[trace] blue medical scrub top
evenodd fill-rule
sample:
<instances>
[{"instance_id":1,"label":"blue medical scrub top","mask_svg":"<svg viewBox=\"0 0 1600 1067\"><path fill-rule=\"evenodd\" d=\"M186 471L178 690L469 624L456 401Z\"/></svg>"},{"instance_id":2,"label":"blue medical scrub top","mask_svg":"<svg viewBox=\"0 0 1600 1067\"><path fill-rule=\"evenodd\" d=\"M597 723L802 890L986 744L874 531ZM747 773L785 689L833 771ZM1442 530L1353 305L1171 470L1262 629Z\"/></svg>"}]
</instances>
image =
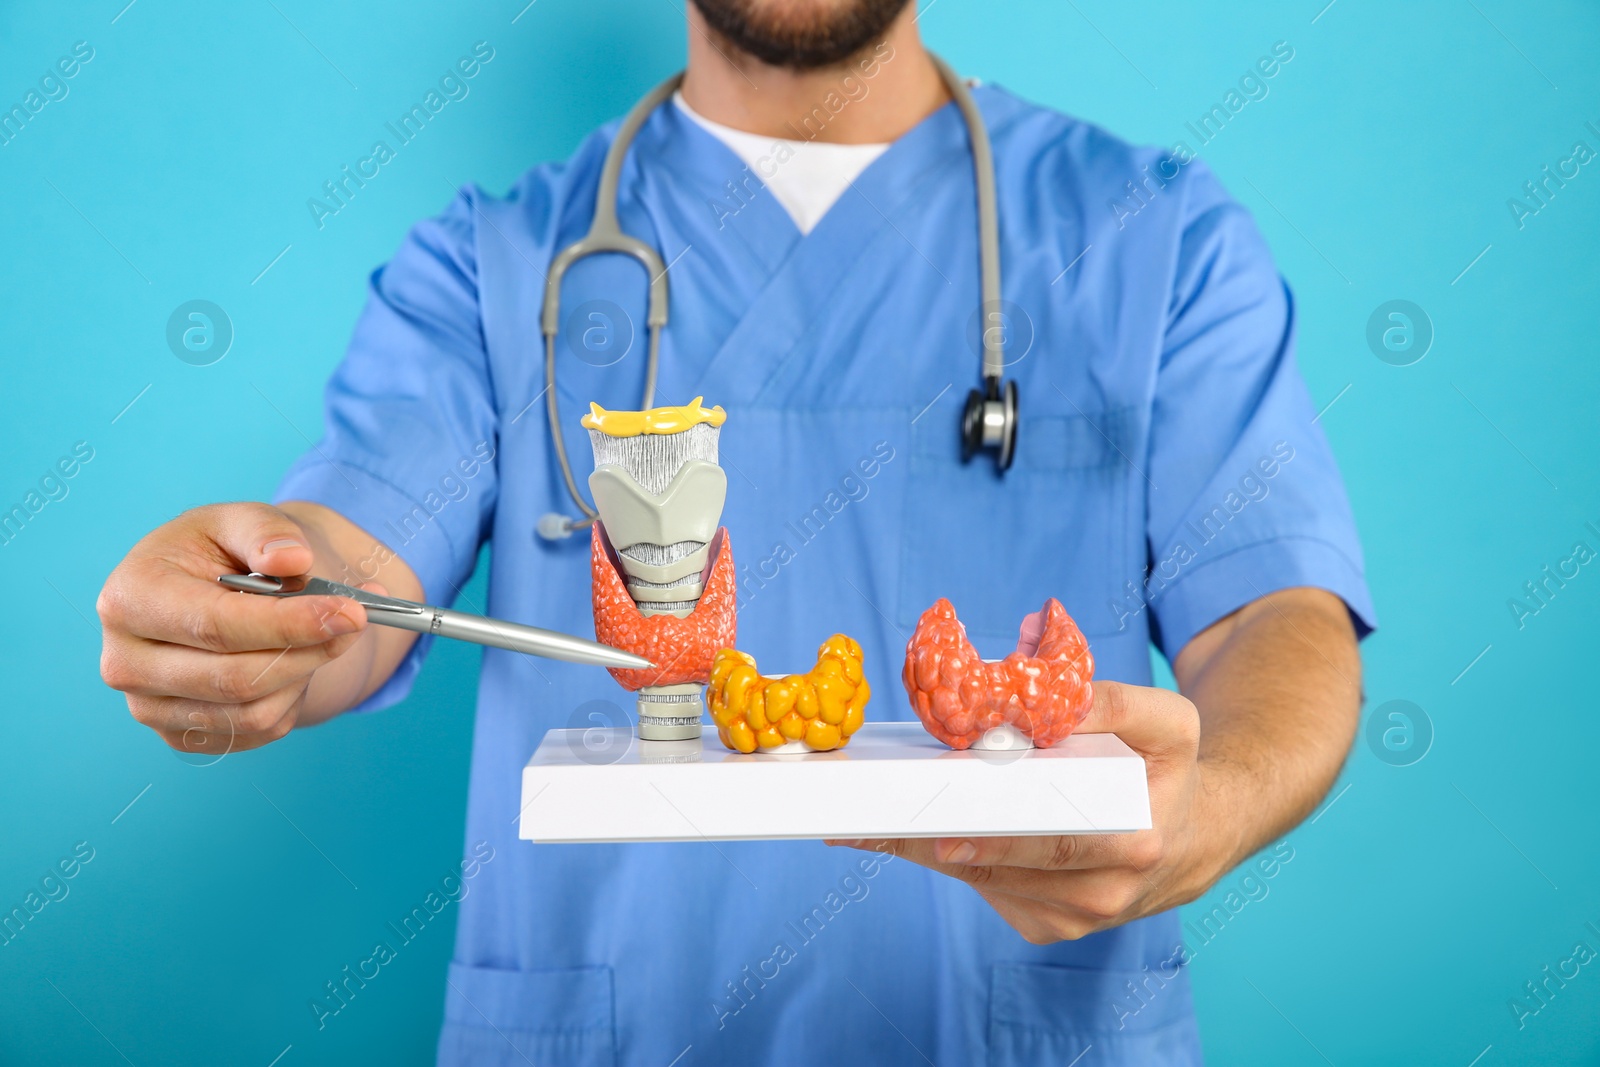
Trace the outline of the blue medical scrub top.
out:
<instances>
[{"instance_id":1,"label":"blue medical scrub top","mask_svg":"<svg viewBox=\"0 0 1600 1067\"><path fill-rule=\"evenodd\" d=\"M1343 597L1364 633L1373 617L1346 494L1294 360L1293 303L1251 218L1200 163L1125 144L1098 129L987 86L975 92L995 147L1009 367L1022 399L1015 468L1000 478L988 458L963 465L956 432L966 391L978 381L978 251L973 168L965 128L953 103L927 117L866 170L808 236L725 146L668 106L646 122L622 172L620 222L671 262L672 306L661 349L659 403L705 399L728 410L720 451L730 480L724 517L739 573L739 644L770 673L808 668L822 639L842 630L864 646L873 721L911 718L899 676L909 632L935 598L950 597L980 652L995 658L1014 648L1021 617L1056 596L1091 640L1099 678L1150 684L1152 644L1171 658L1206 625L1276 588L1318 585ZM461 902L438 1061L483 1064L1128 1064L1200 1062L1178 918L1172 911L1073 942L1030 946L966 885L907 863L813 842L539 846L516 839L521 768L548 729L626 721L633 702L603 671L487 650L479 684L466 839L494 849ZM453 602L490 541L489 602L462 608L592 635L588 537L548 543L534 534L541 514L572 511L548 442L538 315L551 255L587 230L611 125L590 137L569 161L534 168L501 200L470 186L372 276L370 300L327 392L325 439L289 472L276 498L315 500L339 511L403 556L436 604ZM632 260L610 255L575 266L564 287L558 389L565 438L581 483L592 452L578 420L589 403L636 408L643 380L645 275ZM403 699L429 647L426 637L363 711Z\"/></svg>"}]
</instances>

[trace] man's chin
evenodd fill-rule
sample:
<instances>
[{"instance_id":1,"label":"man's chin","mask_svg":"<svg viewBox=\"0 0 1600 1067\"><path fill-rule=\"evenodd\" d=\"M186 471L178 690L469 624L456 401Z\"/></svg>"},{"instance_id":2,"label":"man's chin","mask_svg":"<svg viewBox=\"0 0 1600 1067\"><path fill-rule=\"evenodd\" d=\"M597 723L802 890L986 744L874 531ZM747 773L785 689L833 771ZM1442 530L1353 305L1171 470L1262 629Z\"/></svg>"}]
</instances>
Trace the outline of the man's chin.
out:
<instances>
[{"instance_id":1,"label":"man's chin","mask_svg":"<svg viewBox=\"0 0 1600 1067\"><path fill-rule=\"evenodd\" d=\"M731 47L767 65L799 71L815 70L840 65L883 38L892 22L906 7L908 0L692 0L711 30Z\"/></svg>"}]
</instances>

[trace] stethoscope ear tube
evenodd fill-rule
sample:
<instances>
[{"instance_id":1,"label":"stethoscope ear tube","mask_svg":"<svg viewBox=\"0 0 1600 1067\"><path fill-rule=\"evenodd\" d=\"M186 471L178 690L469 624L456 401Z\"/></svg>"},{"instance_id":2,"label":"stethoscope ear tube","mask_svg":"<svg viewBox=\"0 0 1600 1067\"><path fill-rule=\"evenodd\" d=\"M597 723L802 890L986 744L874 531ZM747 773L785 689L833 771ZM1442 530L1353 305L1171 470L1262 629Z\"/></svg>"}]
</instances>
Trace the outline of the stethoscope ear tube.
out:
<instances>
[{"instance_id":1,"label":"stethoscope ear tube","mask_svg":"<svg viewBox=\"0 0 1600 1067\"><path fill-rule=\"evenodd\" d=\"M938 55L928 54L962 114L968 134L973 162L979 224L982 374L986 382L995 382L1002 378L1004 371L1004 332L1001 320L1001 281L997 201L992 150L983 118L966 84Z\"/></svg>"},{"instance_id":2,"label":"stethoscope ear tube","mask_svg":"<svg viewBox=\"0 0 1600 1067\"><path fill-rule=\"evenodd\" d=\"M553 514L541 518L537 531L542 538L563 537L591 525L599 516L579 490L563 441L556 386L555 343L560 321L560 288L568 267L587 256L607 252L629 254L639 261L650 279L647 315L648 347L641 409L652 408L658 374L660 335L668 320L670 303L667 268L655 248L620 231L616 213L617 188L625 155L636 133L648 116L674 93L684 77L680 72L662 82L629 110L608 149L603 165L594 212L587 235L557 253L546 276L545 297L541 315L541 331L545 344L545 392L552 444L566 488L584 518L575 519Z\"/></svg>"},{"instance_id":3,"label":"stethoscope ear tube","mask_svg":"<svg viewBox=\"0 0 1600 1067\"><path fill-rule=\"evenodd\" d=\"M578 489L567 454L561 427L555 380L555 334L545 333L545 392L547 413L550 424L552 445L569 494L584 516L582 520L566 519L558 529L546 522L547 516L541 519L538 529L539 535L555 539L551 534L561 537L567 536L579 529L589 527L598 517L598 513L587 503Z\"/></svg>"},{"instance_id":4,"label":"stethoscope ear tube","mask_svg":"<svg viewBox=\"0 0 1600 1067\"><path fill-rule=\"evenodd\" d=\"M979 324L984 389L970 391L962 416L960 429L963 462L968 462L981 451L993 450L998 472L1004 474L1014 461L1018 418L1016 382L1004 380L1004 328L1002 308L997 199L992 150L982 115L965 83L941 58L929 54L964 118L972 150L979 225L980 279L981 303Z\"/></svg>"},{"instance_id":5,"label":"stethoscope ear tube","mask_svg":"<svg viewBox=\"0 0 1600 1067\"><path fill-rule=\"evenodd\" d=\"M552 444L568 493L585 518L577 519L552 513L542 517L536 531L541 538L551 540L563 538L592 525L599 515L580 493L567 453L562 433L555 379L555 334L545 334L545 393L547 414L550 423ZM646 378L641 408L652 407L659 361L660 326L652 323L648 327L648 348Z\"/></svg>"}]
</instances>

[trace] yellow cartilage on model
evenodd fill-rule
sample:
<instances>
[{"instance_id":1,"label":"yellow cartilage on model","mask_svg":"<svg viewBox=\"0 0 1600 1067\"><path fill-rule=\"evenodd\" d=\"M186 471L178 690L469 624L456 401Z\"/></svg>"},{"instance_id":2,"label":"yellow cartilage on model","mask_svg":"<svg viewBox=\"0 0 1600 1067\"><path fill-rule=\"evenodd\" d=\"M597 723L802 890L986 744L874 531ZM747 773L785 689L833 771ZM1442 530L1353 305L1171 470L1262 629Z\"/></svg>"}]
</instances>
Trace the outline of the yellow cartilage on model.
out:
<instances>
[{"instance_id":1,"label":"yellow cartilage on model","mask_svg":"<svg viewBox=\"0 0 1600 1067\"><path fill-rule=\"evenodd\" d=\"M702 423L721 428L726 419L726 413L719 405L708 409L702 405L703 397L695 397L689 405L657 407L645 410L621 411L607 411L591 401L590 412L581 419L582 427L613 437L632 437L647 434L673 434L682 432Z\"/></svg>"},{"instance_id":2,"label":"yellow cartilage on model","mask_svg":"<svg viewBox=\"0 0 1600 1067\"><path fill-rule=\"evenodd\" d=\"M775 749L795 741L816 752L843 748L862 724L871 689L863 673L863 654L859 643L842 634L835 634L819 647L817 665L807 674L767 677L758 674L753 657L734 649L720 649L713 660L708 688L708 706L724 745L741 753Z\"/></svg>"}]
</instances>

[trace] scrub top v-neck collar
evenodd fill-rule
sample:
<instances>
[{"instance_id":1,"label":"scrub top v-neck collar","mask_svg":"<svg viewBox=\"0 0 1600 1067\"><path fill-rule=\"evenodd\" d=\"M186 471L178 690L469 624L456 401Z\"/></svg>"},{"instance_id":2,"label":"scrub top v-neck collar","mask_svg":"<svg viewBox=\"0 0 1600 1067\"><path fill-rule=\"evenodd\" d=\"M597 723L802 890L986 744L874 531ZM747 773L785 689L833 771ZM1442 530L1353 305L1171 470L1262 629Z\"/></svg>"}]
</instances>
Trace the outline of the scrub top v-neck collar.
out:
<instances>
[{"instance_id":1,"label":"scrub top v-neck collar","mask_svg":"<svg viewBox=\"0 0 1600 1067\"><path fill-rule=\"evenodd\" d=\"M761 404L787 356L808 331L810 320L848 276L863 249L886 234L904 242L908 269L941 270L936 264L937 249L918 249L904 238L893 217L924 183L942 179L953 162L971 160L965 125L953 101L945 103L890 145L858 178L809 233L802 235L774 196L754 195L723 225L767 270L734 328L696 376L690 392L716 384L716 393L727 403ZM708 213L747 172L746 166L729 147L674 108L660 108L640 133L640 169L655 172L648 181L671 195L647 198L652 206L689 203ZM692 287L691 278L673 278L676 290Z\"/></svg>"},{"instance_id":2,"label":"scrub top v-neck collar","mask_svg":"<svg viewBox=\"0 0 1600 1067\"><path fill-rule=\"evenodd\" d=\"M841 205L865 197L886 211L885 200L900 201L895 195L922 177L915 160L932 161L925 153L948 147L968 152L965 127L953 102L946 102L894 141L858 175L847 190L807 234L802 234L781 204L759 187L760 178L729 146L673 105L659 108L638 135L635 151L641 159L632 165L646 170L660 166L666 172L650 181L671 185L707 210L721 203L733 211L723 227L771 256L774 245L786 252L796 238L808 239L831 228L830 219L840 214Z\"/></svg>"},{"instance_id":3,"label":"scrub top v-neck collar","mask_svg":"<svg viewBox=\"0 0 1600 1067\"><path fill-rule=\"evenodd\" d=\"M672 97L670 103L695 123L721 141L758 175L763 187L783 206L802 233L808 233L864 170L886 151L892 142L844 143L756 134L719 123L700 114L686 101L680 88Z\"/></svg>"}]
</instances>

